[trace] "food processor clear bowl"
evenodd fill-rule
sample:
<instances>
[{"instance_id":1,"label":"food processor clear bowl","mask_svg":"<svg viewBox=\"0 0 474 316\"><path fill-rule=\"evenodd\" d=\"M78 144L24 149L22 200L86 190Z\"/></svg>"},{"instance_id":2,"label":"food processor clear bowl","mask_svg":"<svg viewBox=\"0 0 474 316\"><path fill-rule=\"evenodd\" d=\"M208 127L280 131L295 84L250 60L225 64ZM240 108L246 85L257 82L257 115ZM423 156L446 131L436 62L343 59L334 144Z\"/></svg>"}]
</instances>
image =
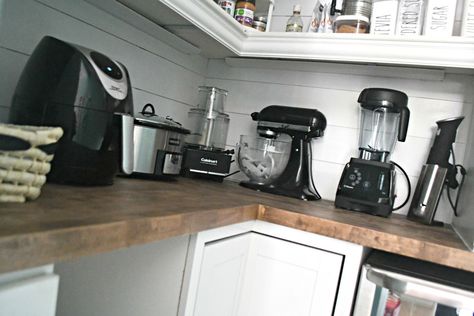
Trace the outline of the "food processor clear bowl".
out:
<instances>
[{"instance_id":1,"label":"food processor clear bowl","mask_svg":"<svg viewBox=\"0 0 474 316\"><path fill-rule=\"evenodd\" d=\"M272 139L254 136L241 135L237 150L237 159L240 169L250 180L250 182L258 184L268 184L272 182L280 176L284 170L288 162L291 150L291 141Z\"/></svg>"}]
</instances>

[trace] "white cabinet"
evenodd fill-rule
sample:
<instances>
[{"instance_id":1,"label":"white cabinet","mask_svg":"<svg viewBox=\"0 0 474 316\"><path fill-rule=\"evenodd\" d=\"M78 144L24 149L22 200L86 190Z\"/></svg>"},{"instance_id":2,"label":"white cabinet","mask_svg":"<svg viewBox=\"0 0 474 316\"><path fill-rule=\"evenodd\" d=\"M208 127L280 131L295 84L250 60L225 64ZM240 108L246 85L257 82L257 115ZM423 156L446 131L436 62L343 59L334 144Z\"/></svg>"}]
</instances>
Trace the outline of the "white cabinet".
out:
<instances>
[{"instance_id":1,"label":"white cabinet","mask_svg":"<svg viewBox=\"0 0 474 316\"><path fill-rule=\"evenodd\" d=\"M456 36L448 37L424 36L416 36L412 37L360 34L325 34L307 33L259 32L251 28L243 27L211 0L157 0L153 1L117 0L122 4L134 9L134 13L139 12L151 21L156 21L173 30L173 24L159 14L164 11L177 14L181 21L183 17L193 25L214 39L230 53L219 58L232 56L262 58L295 59L327 61L335 61L345 63L369 63L412 66L474 69L474 39ZM192 40L200 34L187 25L188 40ZM100 6L103 0L86 0ZM158 3L166 6L165 10L157 10ZM200 47L204 51L219 50L219 44L211 50ZM213 45L211 41L207 40L205 45Z\"/></svg>"},{"instance_id":2,"label":"white cabinet","mask_svg":"<svg viewBox=\"0 0 474 316\"><path fill-rule=\"evenodd\" d=\"M47 266L10 273L0 275L0 316L55 316L59 277L52 273L52 266Z\"/></svg>"},{"instance_id":3,"label":"white cabinet","mask_svg":"<svg viewBox=\"0 0 474 316\"><path fill-rule=\"evenodd\" d=\"M304 316L309 315L328 316L332 315L342 264L344 256L268 236L251 233L251 242L244 281L238 315L253 315L270 316L281 315Z\"/></svg>"},{"instance_id":4,"label":"white cabinet","mask_svg":"<svg viewBox=\"0 0 474 316\"><path fill-rule=\"evenodd\" d=\"M194 315L198 316L227 316L234 315L238 305L238 297L241 284L245 271L244 271L249 247L250 235L242 235L210 243L205 246L202 260L199 284L196 295L196 303L194 311Z\"/></svg>"},{"instance_id":5,"label":"white cabinet","mask_svg":"<svg viewBox=\"0 0 474 316\"><path fill-rule=\"evenodd\" d=\"M189 316L301 316L350 315L353 298L359 270L364 252L363 247L342 241L260 221L253 221L203 232L194 237L192 250L188 259L185 287L180 306L180 315Z\"/></svg>"}]
</instances>

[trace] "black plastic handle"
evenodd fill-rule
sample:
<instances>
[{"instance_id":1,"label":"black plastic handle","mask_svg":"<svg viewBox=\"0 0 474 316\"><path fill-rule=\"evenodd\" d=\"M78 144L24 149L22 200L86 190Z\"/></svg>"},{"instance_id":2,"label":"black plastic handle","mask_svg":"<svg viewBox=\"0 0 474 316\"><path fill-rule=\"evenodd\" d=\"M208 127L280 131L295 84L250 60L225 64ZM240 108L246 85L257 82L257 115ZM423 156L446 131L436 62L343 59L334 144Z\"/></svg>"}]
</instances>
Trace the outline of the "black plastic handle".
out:
<instances>
[{"instance_id":1,"label":"black plastic handle","mask_svg":"<svg viewBox=\"0 0 474 316\"><path fill-rule=\"evenodd\" d=\"M145 105L140 113L145 116L156 116L156 114L154 106L151 104L149 103ZM147 111L147 109L150 109L150 111Z\"/></svg>"},{"instance_id":2,"label":"black plastic handle","mask_svg":"<svg viewBox=\"0 0 474 316\"><path fill-rule=\"evenodd\" d=\"M408 128L410 116L410 112L408 108L406 107L401 107L400 110L399 132L398 135L398 141L404 142L406 139Z\"/></svg>"},{"instance_id":3,"label":"black plastic handle","mask_svg":"<svg viewBox=\"0 0 474 316\"><path fill-rule=\"evenodd\" d=\"M432 146L427 160L427 164L437 164L441 166L446 168L450 166L449 161L452 146L455 141L458 128L464 118L465 117L458 117L456 118L448 119L435 122L437 123L438 129Z\"/></svg>"}]
</instances>

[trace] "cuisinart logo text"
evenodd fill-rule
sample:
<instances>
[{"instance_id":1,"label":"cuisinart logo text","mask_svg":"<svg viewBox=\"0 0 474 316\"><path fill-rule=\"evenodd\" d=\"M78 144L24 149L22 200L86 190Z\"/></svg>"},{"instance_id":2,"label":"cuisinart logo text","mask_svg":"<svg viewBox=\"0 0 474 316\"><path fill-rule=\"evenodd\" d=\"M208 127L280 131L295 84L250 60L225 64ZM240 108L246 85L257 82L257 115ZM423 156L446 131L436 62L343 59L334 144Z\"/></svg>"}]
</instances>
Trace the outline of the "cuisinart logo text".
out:
<instances>
[{"instance_id":1,"label":"cuisinart logo text","mask_svg":"<svg viewBox=\"0 0 474 316\"><path fill-rule=\"evenodd\" d=\"M210 159L202 157L200 161L202 165L203 164L215 166L217 166L218 162L218 160L214 159Z\"/></svg>"}]
</instances>

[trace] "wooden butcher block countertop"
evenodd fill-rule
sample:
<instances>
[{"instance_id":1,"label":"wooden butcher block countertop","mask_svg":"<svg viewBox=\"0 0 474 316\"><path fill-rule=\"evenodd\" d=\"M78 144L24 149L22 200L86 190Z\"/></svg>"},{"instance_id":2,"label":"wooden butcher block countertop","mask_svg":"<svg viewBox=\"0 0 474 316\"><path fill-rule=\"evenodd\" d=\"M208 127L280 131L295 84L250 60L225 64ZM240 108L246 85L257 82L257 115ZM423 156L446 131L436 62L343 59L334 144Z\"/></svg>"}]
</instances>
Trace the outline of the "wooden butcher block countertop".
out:
<instances>
[{"instance_id":1,"label":"wooden butcher block countertop","mask_svg":"<svg viewBox=\"0 0 474 316\"><path fill-rule=\"evenodd\" d=\"M172 182L165 182L116 178L114 186L102 187L78 187L47 184L38 200L22 204L0 204L0 273L112 250L236 223L257 219L356 243L368 247L417 258L474 272L474 253L470 253L450 228L430 227L408 221L404 216L393 215L388 219L334 208L332 202L322 201L308 202L249 190L230 182L218 183L181 178Z\"/></svg>"}]
</instances>

